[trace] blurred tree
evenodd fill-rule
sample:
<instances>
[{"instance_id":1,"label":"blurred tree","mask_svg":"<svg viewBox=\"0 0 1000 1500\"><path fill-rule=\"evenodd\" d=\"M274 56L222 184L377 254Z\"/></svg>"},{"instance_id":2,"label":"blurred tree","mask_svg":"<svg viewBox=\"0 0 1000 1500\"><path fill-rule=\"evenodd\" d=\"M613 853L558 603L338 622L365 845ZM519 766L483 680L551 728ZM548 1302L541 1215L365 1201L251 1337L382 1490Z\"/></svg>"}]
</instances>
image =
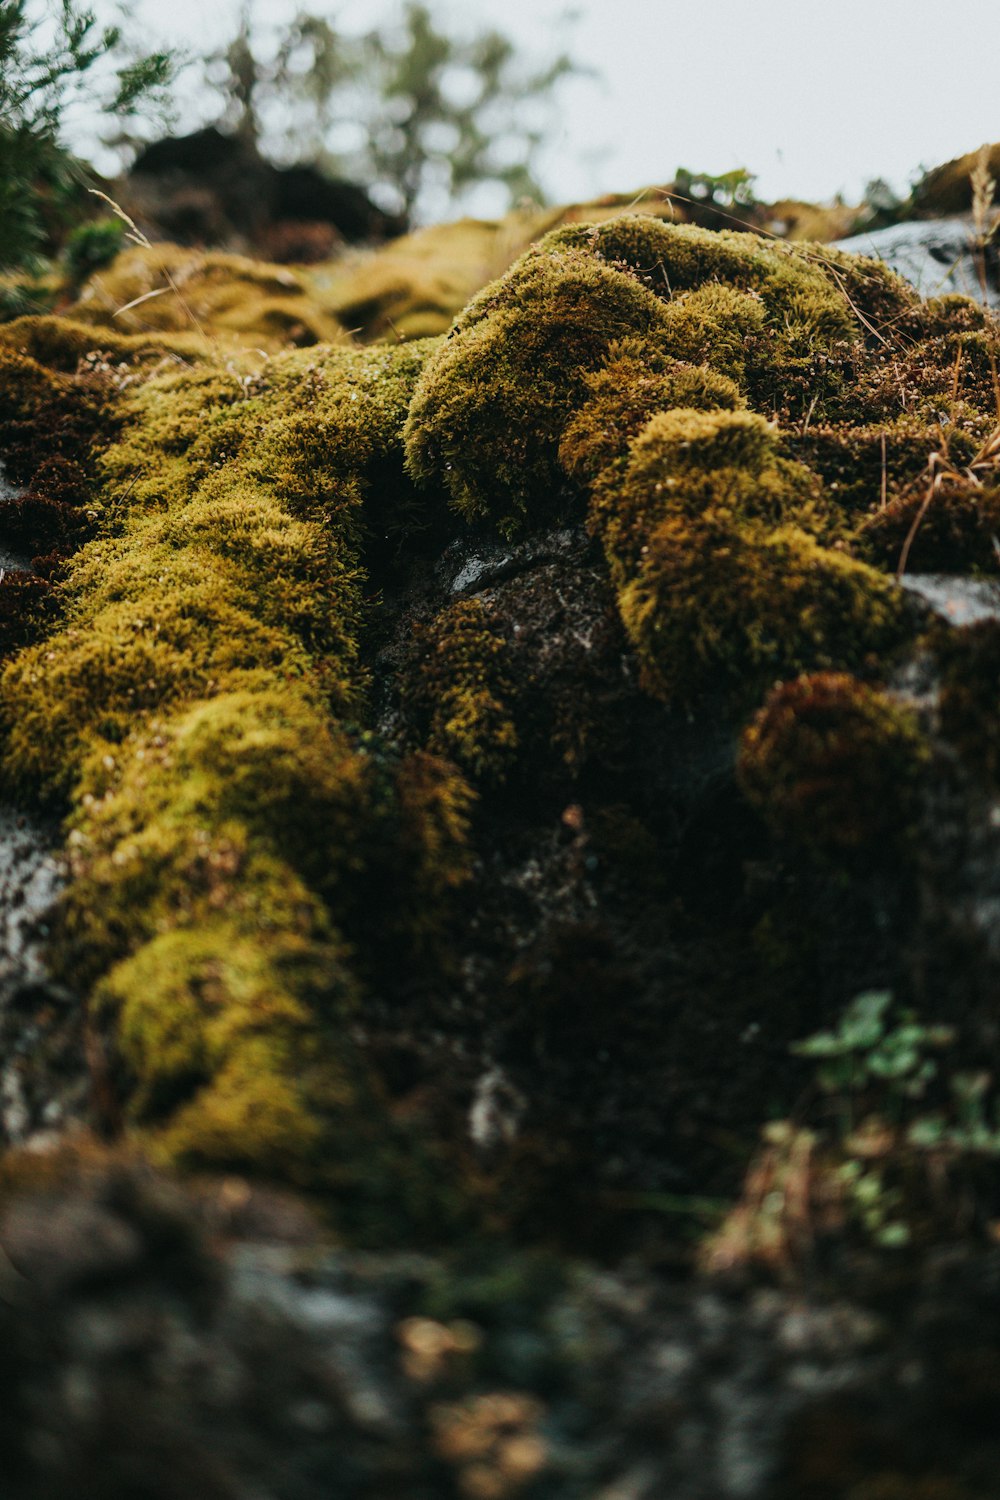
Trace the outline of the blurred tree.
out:
<instances>
[{"instance_id":1,"label":"blurred tree","mask_svg":"<svg viewBox=\"0 0 1000 1500\"><path fill-rule=\"evenodd\" d=\"M155 101L162 103L172 70L169 55L157 53L113 65L114 54L121 56L122 36L119 27L98 27L94 13L71 0L39 5L26 0L0 0L0 268L32 266L49 232L69 218L75 198L78 202L84 170L63 139L67 111L84 100L122 118Z\"/></svg>"},{"instance_id":2,"label":"blurred tree","mask_svg":"<svg viewBox=\"0 0 1000 1500\"><path fill-rule=\"evenodd\" d=\"M386 209L408 215L452 203L483 182L502 184L512 202L525 195L540 197L532 166L546 132L557 82L580 69L563 52L537 70L524 68L510 39L493 29L464 37L437 29L428 6L409 0L396 23L355 36L342 33L322 17L302 11L272 34L270 47L254 32L249 7L244 10L239 32L227 48L209 59L226 100L223 125L282 161L312 158L331 171L360 181Z\"/></svg>"}]
</instances>

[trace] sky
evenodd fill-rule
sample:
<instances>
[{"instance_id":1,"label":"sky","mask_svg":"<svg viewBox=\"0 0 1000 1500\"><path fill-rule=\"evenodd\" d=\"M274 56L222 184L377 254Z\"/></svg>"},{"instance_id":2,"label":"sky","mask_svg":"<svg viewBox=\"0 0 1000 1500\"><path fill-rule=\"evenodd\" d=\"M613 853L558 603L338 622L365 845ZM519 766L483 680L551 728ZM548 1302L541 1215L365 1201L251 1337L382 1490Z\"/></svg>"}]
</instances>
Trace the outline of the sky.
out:
<instances>
[{"instance_id":1,"label":"sky","mask_svg":"<svg viewBox=\"0 0 1000 1500\"><path fill-rule=\"evenodd\" d=\"M717 174L741 166L755 173L760 198L859 199L868 180L879 176L903 191L919 171L1000 138L1000 94L995 83L1000 46L1000 0L888 0L578 0L575 23L565 26L566 0L428 1L437 20L457 30L493 27L506 32L530 57L541 61L564 47L595 75L564 81L552 137L538 165L542 183L552 201L567 201L669 181L678 166ZM160 39L198 54L228 39L235 29L240 0L134 0L129 8L149 45ZM394 0L303 0L303 7L332 16L347 30L363 30L392 17ZM182 86L198 118L185 111L182 125L190 129L208 119L195 66ZM260 23L292 16L298 0L254 0L253 17ZM111 0L94 7L108 15Z\"/></svg>"}]
</instances>

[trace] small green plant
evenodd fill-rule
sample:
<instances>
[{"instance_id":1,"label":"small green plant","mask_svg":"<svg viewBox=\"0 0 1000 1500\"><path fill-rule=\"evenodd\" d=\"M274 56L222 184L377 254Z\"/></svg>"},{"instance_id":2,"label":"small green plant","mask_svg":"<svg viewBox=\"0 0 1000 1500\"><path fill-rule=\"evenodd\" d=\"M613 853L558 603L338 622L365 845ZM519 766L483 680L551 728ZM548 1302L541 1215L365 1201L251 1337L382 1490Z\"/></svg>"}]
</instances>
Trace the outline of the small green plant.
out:
<instances>
[{"instance_id":1,"label":"small green plant","mask_svg":"<svg viewBox=\"0 0 1000 1500\"><path fill-rule=\"evenodd\" d=\"M942 1168L962 1166L952 1185L968 1187L975 1166L1000 1159L1000 1105L989 1072L944 1071L938 1055L956 1040L953 1027L925 1024L905 1007L893 1012L890 991L863 992L850 1003L835 1030L821 1032L793 1046L794 1054L818 1060L816 1082L821 1092L836 1102L839 1125L830 1142L834 1151L833 1177L850 1217L873 1243L883 1248L899 1248L911 1242L914 1218L927 1216L934 1188L950 1176ZM942 1102L928 1110L924 1102L931 1088Z\"/></svg>"},{"instance_id":2,"label":"small green plant","mask_svg":"<svg viewBox=\"0 0 1000 1500\"><path fill-rule=\"evenodd\" d=\"M34 267L53 231L81 209L83 168L64 142L64 121L74 105L86 100L120 120L163 103L174 65L167 54L156 53L122 64L108 77L106 59L122 52L123 36L118 26L100 27L94 12L74 0L62 0L47 7L24 0L0 0L0 269Z\"/></svg>"},{"instance_id":3,"label":"small green plant","mask_svg":"<svg viewBox=\"0 0 1000 1500\"><path fill-rule=\"evenodd\" d=\"M127 243L127 233L125 225L120 218L108 216L77 226L69 235L63 250L62 257L70 282L75 286L81 285L91 273L111 263Z\"/></svg>"},{"instance_id":4,"label":"small green plant","mask_svg":"<svg viewBox=\"0 0 1000 1500\"><path fill-rule=\"evenodd\" d=\"M846 1104L849 1119L853 1100L876 1087L892 1114L898 1117L902 1102L921 1098L939 1070L934 1054L951 1043L955 1035L950 1027L925 1025L906 1009L894 1019L890 1014L892 996L890 991L867 991L856 997L845 1011L836 1030L817 1034L793 1046L793 1054L820 1060L816 1081L825 1093L837 1096Z\"/></svg>"}]
</instances>

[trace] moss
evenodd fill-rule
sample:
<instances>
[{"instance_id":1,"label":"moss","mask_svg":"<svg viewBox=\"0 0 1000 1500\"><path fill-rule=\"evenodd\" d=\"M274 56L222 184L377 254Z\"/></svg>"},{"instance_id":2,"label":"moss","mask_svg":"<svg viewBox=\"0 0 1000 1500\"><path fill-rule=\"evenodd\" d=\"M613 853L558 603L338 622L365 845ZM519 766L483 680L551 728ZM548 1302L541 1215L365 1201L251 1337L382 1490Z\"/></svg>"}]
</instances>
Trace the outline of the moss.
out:
<instances>
[{"instance_id":1,"label":"moss","mask_svg":"<svg viewBox=\"0 0 1000 1500\"><path fill-rule=\"evenodd\" d=\"M710 281L694 290L676 295L668 304L669 322L665 343L673 356L689 364L702 365L742 387L746 386L748 365L758 358L756 351L764 337L767 323L766 310L760 298L726 285Z\"/></svg>"},{"instance_id":2,"label":"moss","mask_svg":"<svg viewBox=\"0 0 1000 1500\"><path fill-rule=\"evenodd\" d=\"M42 633L53 614L51 585L48 579L24 571L0 568L0 661L33 641Z\"/></svg>"},{"instance_id":3,"label":"moss","mask_svg":"<svg viewBox=\"0 0 1000 1500\"><path fill-rule=\"evenodd\" d=\"M905 416L889 422L856 426L850 423L811 425L805 434L788 433L784 441L789 453L821 476L832 499L848 518L863 522L915 482L925 472L930 455L941 447L942 435L937 421L932 426Z\"/></svg>"},{"instance_id":4,"label":"moss","mask_svg":"<svg viewBox=\"0 0 1000 1500\"><path fill-rule=\"evenodd\" d=\"M660 695L690 698L708 683L749 693L779 676L832 667L857 669L898 644L908 628L905 608L886 580L847 551L858 515L873 505L872 478L881 479L883 439L903 450L918 473L939 430L918 415L897 416L895 429L845 430L842 420L857 373L897 334L901 357L918 332L926 345L942 338L941 324L966 316L956 308L937 309L924 327L915 293L890 272L851 257L632 216L593 226L560 228L473 301L422 375L407 424L407 460L418 481L438 480L467 519L487 517L507 533L570 514L576 485L590 486L590 525L604 545L626 627L639 650L647 685ZM810 444L768 424L744 404L816 427ZM609 337L615 319L632 323L624 337ZM956 453L970 435L955 419ZM793 460L800 453L814 463L820 475Z\"/></svg>"},{"instance_id":5,"label":"moss","mask_svg":"<svg viewBox=\"0 0 1000 1500\"><path fill-rule=\"evenodd\" d=\"M995 185L1000 176L1000 144L992 144L966 154L925 173L913 190L910 207L916 217L937 217L968 212L972 205L972 173L982 164L993 181L995 198Z\"/></svg>"},{"instance_id":6,"label":"moss","mask_svg":"<svg viewBox=\"0 0 1000 1500\"><path fill-rule=\"evenodd\" d=\"M102 447L112 440L117 426L106 386L98 376L75 379L49 369L27 355L0 345L0 454L4 475L20 488L0 501L3 534L7 543L30 556L70 550L89 532L96 514L96 458Z\"/></svg>"},{"instance_id":7,"label":"moss","mask_svg":"<svg viewBox=\"0 0 1000 1500\"><path fill-rule=\"evenodd\" d=\"M619 593L623 623L639 650L646 686L665 699L692 702L712 687L746 703L773 679L804 671L833 668L870 669L899 647L907 633L908 613L891 581L844 554L824 547L795 525L772 527L719 508L705 511L694 520L672 515L650 533L641 570Z\"/></svg>"},{"instance_id":8,"label":"moss","mask_svg":"<svg viewBox=\"0 0 1000 1500\"><path fill-rule=\"evenodd\" d=\"M586 376L602 365L612 344L629 334L650 335L667 327L666 313L659 301L633 278L603 265L582 251L556 253L539 248L528 253L503 280L485 289L470 305L428 365L415 391L405 431L409 471L419 481L438 480L467 520L487 516L506 532L566 513L565 480L558 463L558 445L569 419L586 395Z\"/></svg>"},{"instance_id":9,"label":"moss","mask_svg":"<svg viewBox=\"0 0 1000 1500\"><path fill-rule=\"evenodd\" d=\"M573 226L555 231L470 304L421 378L407 426L407 452L412 474L423 483L438 479L467 518L487 516L506 531L565 512L564 473L555 460L561 439L570 473L581 475L577 425L601 367L627 356L646 365L645 377L623 368L629 386L665 372L670 359L733 382L751 404L769 415L820 422L827 407L836 410L865 350L869 319L852 299L850 287L868 274L854 268L854 260L762 240L753 235L710 232L627 215L593 227ZM897 316L917 305L915 294L890 273L871 272ZM733 404L732 391L709 386L691 405ZM665 405L676 405L682 389L660 389ZM621 339L641 339L619 352Z\"/></svg>"},{"instance_id":10,"label":"moss","mask_svg":"<svg viewBox=\"0 0 1000 1500\"><path fill-rule=\"evenodd\" d=\"M56 480L56 499L87 487L89 478L89 454L91 443L107 433L110 420L100 388L88 386L48 369L31 357L0 345L0 450L8 477L17 483L39 487Z\"/></svg>"},{"instance_id":11,"label":"moss","mask_svg":"<svg viewBox=\"0 0 1000 1500\"><path fill-rule=\"evenodd\" d=\"M165 244L127 249L108 267L93 274L68 312L80 322L110 326L122 333L148 334L152 331L200 334L208 349L214 341L224 347L259 347L269 351L292 343L303 345L348 338L338 320L307 290L304 280L289 268L268 265L239 256L190 250Z\"/></svg>"},{"instance_id":12,"label":"moss","mask_svg":"<svg viewBox=\"0 0 1000 1500\"><path fill-rule=\"evenodd\" d=\"M906 614L889 581L844 553L816 482L807 470L781 459L776 429L751 412L675 410L655 415L630 445L628 459L608 468L593 487L590 523L604 543L625 627L639 651L647 686L660 695L691 700L708 686L748 696L778 676L813 668L862 664L871 654L890 649L903 636Z\"/></svg>"},{"instance_id":13,"label":"moss","mask_svg":"<svg viewBox=\"0 0 1000 1500\"><path fill-rule=\"evenodd\" d=\"M996 573L997 556L995 539L1000 533L1000 486L978 483L958 474L932 484L929 478L899 495L868 518L859 530L857 546L867 558L885 569L897 569L906 552L906 566L911 572Z\"/></svg>"},{"instance_id":14,"label":"moss","mask_svg":"<svg viewBox=\"0 0 1000 1500\"><path fill-rule=\"evenodd\" d=\"M94 991L94 1018L121 1068L128 1117L158 1158L278 1171L331 1191L350 1179L365 1202L374 1193L391 1200L416 1146L398 1139L345 1029L360 990L387 960L416 963L447 926L449 894L466 878L470 791L454 767L425 754L401 757L358 733L366 687L357 652L365 583L359 560L366 498L403 492L401 427L425 349L320 352L269 361L253 380L209 362L125 384L114 398L121 438L102 455L93 488L100 535L75 556L59 589L65 615L59 631L11 661L0 684L6 783L70 799L72 872L59 945L62 966Z\"/></svg>"},{"instance_id":15,"label":"moss","mask_svg":"<svg viewBox=\"0 0 1000 1500\"><path fill-rule=\"evenodd\" d=\"M844 673L821 672L776 686L743 734L738 765L739 779L749 799L782 836L832 857L861 853L867 862L904 848L913 830L918 782L930 752L912 714L878 689Z\"/></svg>"},{"instance_id":16,"label":"moss","mask_svg":"<svg viewBox=\"0 0 1000 1500\"><path fill-rule=\"evenodd\" d=\"M776 431L760 417L749 412L678 409L657 413L630 443L626 460L602 473L594 483L588 524L602 538L615 583L622 584L641 562L651 529L668 516L696 516L712 505L721 503L777 525L808 508L812 487L809 474L779 459Z\"/></svg>"},{"instance_id":17,"label":"moss","mask_svg":"<svg viewBox=\"0 0 1000 1500\"><path fill-rule=\"evenodd\" d=\"M586 377L587 397L565 427L559 449L559 461L568 474L580 483L591 483L615 461L626 455L630 442L656 413L679 406L690 410L739 409L744 403L734 382L701 366L683 362L666 353L660 344L636 338L613 343L601 368Z\"/></svg>"},{"instance_id":18,"label":"moss","mask_svg":"<svg viewBox=\"0 0 1000 1500\"><path fill-rule=\"evenodd\" d=\"M464 219L455 223L425 228L362 256L346 257L326 271L313 273L327 303L344 327L367 341L383 338L406 340L445 333L453 319L475 293L528 245L528 235L517 230L505 254L501 227L495 222Z\"/></svg>"},{"instance_id":19,"label":"moss","mask_svg":"<svg viewBox=\"0 0 1000 1500\"><path fill-rule=\"evenodd\" d=\"M205 340L195 332L162 334L126 334L111 328L101 328L63 316L31 316L19 318L0 327L0 345L28 356L53 371L76 375L82 361L93 367L114 365L149 369L159 364L195 360L205 353Z\"/></svg>"},{"instance_id":20,"label":"moss","mask_svg":"<svg viewBox=\"0 0 1000 1500\"><path fill-rule=\"evenodd\" d=\"M1000 625L991 620L984 620L958 631L943 627L934 633L933 644L941 675L939 706L942 733L958 748L971 772L993 786L1000 785L1000 739L997 728L1000 711Z\"/></svg>"},{"instance_id":21,"label":"moss","mask_svg":"<svg viewBox=\"0 0 1000 1500\"><path fill-rule=\"evenodd\" d=\"M505 661L507 648L486 607L478 600L459 601L441 612L430 624L414 629L408 706L422 722L429 751L449 757L474 778L490 781L502 780L518 748L518 734L512 713L515 685Z\"/></svg>"}]
</instances>

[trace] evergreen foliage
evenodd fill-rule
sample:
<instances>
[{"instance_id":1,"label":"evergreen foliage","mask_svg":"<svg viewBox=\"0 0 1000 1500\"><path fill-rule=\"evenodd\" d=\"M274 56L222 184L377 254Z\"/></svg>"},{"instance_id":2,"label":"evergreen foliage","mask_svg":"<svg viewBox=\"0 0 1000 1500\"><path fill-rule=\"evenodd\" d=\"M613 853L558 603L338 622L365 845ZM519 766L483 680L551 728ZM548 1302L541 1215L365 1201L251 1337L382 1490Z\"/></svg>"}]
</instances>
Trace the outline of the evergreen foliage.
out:
<instances>
[{"instance_id":1,"label":"evergreen foliage","mask_svg":"<svg viewBox=\"0 0 1000 1500\"><path fill-rule=\"evenodd\" d=\"M27 0L0 0L0 269L30 266L37 258L49 233L65 220L82 185L83 168L63 141L64 116L73 104L83 99L96 100L112 115L125 117L162 96L171 76L171 58L159 52L113 67L109 78L104 62L122 48L121 28L99 26L94 12L70 0L42 10Z\"/></svg>"}]
</instances>

